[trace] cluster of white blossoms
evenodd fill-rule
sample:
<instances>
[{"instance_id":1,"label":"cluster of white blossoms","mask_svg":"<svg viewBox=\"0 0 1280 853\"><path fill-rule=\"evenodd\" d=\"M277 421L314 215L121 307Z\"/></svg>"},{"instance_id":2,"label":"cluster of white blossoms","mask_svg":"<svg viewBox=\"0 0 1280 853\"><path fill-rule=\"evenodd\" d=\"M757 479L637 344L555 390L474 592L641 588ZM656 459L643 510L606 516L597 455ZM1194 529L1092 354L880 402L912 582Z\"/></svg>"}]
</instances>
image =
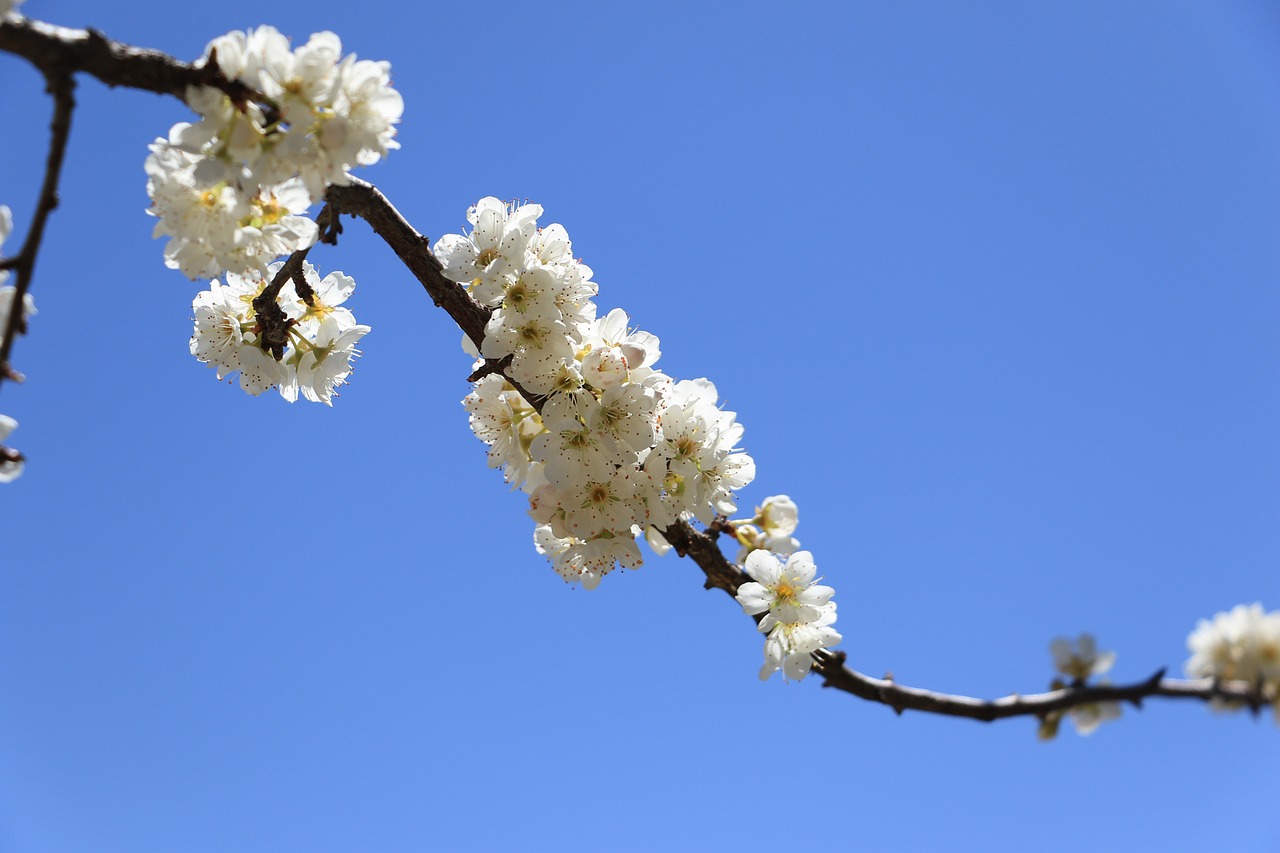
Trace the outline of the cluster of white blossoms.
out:
<instances>
[{"instance_id":1,"label":"cluster of white blossoms","mask_svg":"<svg viewBox=\"0 0 1280 853\"><path fill-rule=\"evenodd\" d=\"M197 67L213 63L225 78L245 85L253 95L239 100L214 87L190 87L186 102L202 117L196 123L179 123L152 145L145 166L156 236L168 236L164 262L193 279L214 279L211 288L194 299L195 329L190 348L196 358L216 367L219 378L238 372L241 388L254 395L275 386L289 402L301 398L330 405L334 390L350 373L355 344L367 331L342 304L355 282L338 272L322 280L309 263L304 269L311 293L290 283L279 291L269 312L256 312L252 305L281 266L277 258L309 248L319 238L319 225L305 214L331 184L350 184L347 168L375 163L397 144L393 138L403 107L401 96L390 87L389 64L342 56L340 39L331 32L318 33L294 51L287 38L270 26L244 32L235 31L211 41Z\"/></svg>"},{"instance_id":2,"label":"cluster of white blossoms","mask_svg":"<svg viewBox=\"0 0 1280 853\"><path fill-rule=\"evenodd\" d=\"M767 635L765 646L765 662L759 673L761 680L767 679L780 668L785 679L802 680L810 671L813 661L812 654L820 649L830 647L840 642L842 636L830 626L836 621L836 604L831 599L835 589L816 583L816 567L809 551L799 551L790 555L784 564L772 552L752 549L746 557L744 569L754 580L739 586L736 597L747 614L764 616L759 620L759 630Z\"/></svg>"},{"instance_id":3,"label":"cluster of white blossoms","mask_svg":"<svg viewBox=\"0 0 1280 853\"><path fill-rule=\"evenodd\" d=\"M312 201L301 181L295 179L249 192L225 181L205 185L196 176L197 166L207 160L158 139L144 165L148 176L147 191L153 203L149 211L157 220L153 236L169 236L165 249L165 263L192 279L213 278L226 271L241 274L263 271L273 259L312 246L318 235L317 224L305 215Z\"/></svg>"},{"instance_id":4,"label":"cluster of white blossoms","mask_svg":"<svg viewBox=\"0 0 1280 853\"><path fill-rule=\"evenodd\" d=\"M297 286L293 277L283 282L271 305L279 308L277 317L260 317L253 304L268 288L284 263L270 264L266 276L225 273L225 285L213 280L210 289L199 294L193 304L196 317L189 350L198 360L216 368L219 380L237 372L242 389L255 396L274 386L285 399L293 403L300 397L330 405L336 387L344 384L359 353L354 346L370 329L356 322L353 313L341 306L355 288L354 279L334 271L322 280L310 263L304 261L300 272L307 287ZM278 328L279 340L274 346L263 338Z\"/></svg>"},{"instance_id":5,"label":"cluster of white blossoms","mask_svg":"<svg viewBox=\"0 0 1280 853\"><path fill-rule=\"evenodd\" d=\"M1049 644L1056 671L1067 678L1068 683L1056 678L1051 685L1052 689L1057 690L1067 686L1079 687L1086 685L1091 677L1104 675L1115 664L1116 652L1099 652L1094 637L1084 632L1073 642L1065 638L1056 638ZM1103 723L1121 717L1121 706L1113 700L1076 705L1067 710L1078 733L1082 735L1089 735ZM1042 720L1039 732L1041 739L1047 740L1055 737L1063 712L1052 712ZM1104 685L1109 683L1105 678L1097 682Z\"/></svg>"},{"instance_id":6,"label":"cluster of white blossoms","mask_svg":"<svg viewBox=\"0 0 1280 853\"><path fill-rule=\"evenodd\" d=\"M20 5L23 0L0 0L0 20L7 16Z\"/></svg>"},{"instance_id":7,"label":"cluster of white blossoms","mask_svg":"<svg viewBox=\"0 0 1280 853\"><path fill-rule=\"evenodd\" d=\"M433 248L447 278L464 285L473 297L491 310L476 364L502 365L504 372L484 375L463 402L473 431L488 447L489 466L503 469L507 481L529 493L530 515L536 521L535 546L565 580L593 588L618 565L633 569L643 563L636 538L643 532L657 554L670 549L661 532L680 519L695 518L705 523L736 510L735 491L754 480L755 462L737 447L743 432L734 413L719 409L716 387L706 379L676 381L654 368L661 354L656 336L630 327L628 316L618 308L599 318L592 298L598 293L590 268L574 258L568 234L560 224L538 228L541 206L509 204L488 196L467 211L470 233L443 236ZM792 555L784 569L770 552L792 554L800 544L792 537L798 517L795 505L786 495L768 498L753 518L735 524L748 572L760 582L745 584L737 595L749 613L766 613L759 626L767 634L763 678L781 667L788 678L802 678L812 666L812 652L839 642L830 588L814 584L814 566L807 551Z\"/></svg>"},{"instance_id":8,"label":"cluster of white blossoms","mask_svg":"<svg viewBox=\"0 0 1280 853\"><path fill-rule=\"evenodd\" d=\"M1272 702L1280 722L1280 611L1266 612L1259 602L1252 605L1238 605L1229 611L1216 613L1212 620L1199 620L1196 629L1188 636L1187 645L1192 654L1184 667L1190 677L1211 677L1218 680L1245 682L1259 689L1263 697ZM1215 700L1214 707L1225 709L1237 707Z\"/></svg>"},{"instance_id":9,"label":"cluster of white blossoms","mask_svg":"<svg viewBox=\"0 0 1280 853\"><path fill-rule=\"evenodd\" d=\"M489 446L489 466L503 468L507 481L529 493L530 514L537 523L535 545L564 579L592 588L618 565L634 569L643 561L635 538L646 530L652 543L665 544L660 532L681 518L694 517L706 523L737 508L734 492L754 479L754 461L737 447L743 431L734 414L717 408L717 388L706 379L676 381L655 369L661 351L656 336L630 327L628 315L616 309L599 318L592 297L598 292L589 267L574 259L568 234L558 223L539 229L540 205L510 205L490 196L468 210L471 233L446 235L433 246L448 278L464 285L477 301L493 310L478 355L505 363L505 377L495 372L481 378L464 401L474 433ZM535 396L536 407L521 391Z\"/></svg>"},{"instance_id":10,"label":"cluster of white blossoms","mask_svg":"<svg viewBox=\"0 0 1280 853\"><path fill-rule=\"evenodd\" d=\"M321 200L328 185L349 183L348 168L375 163L397 144L392 137L404 106L400 95L390 85L389 64L342 56L339 37L329 32L314 34L305 45L291 51L288 39L270 26L244 32L236 31L211 41L198 67L213 62L226 78L243 84L263 100L236 100L215 87L190 87L186 94L187 103L202 117L198 122L175 124L167 138L156 141L145 164L157 236L169 236L165 263L192 278L212 278L226 271L241 274L264 270L273 258L311 246L317 235L316 225L301 214Z\"/></svg>"}]
</instances>

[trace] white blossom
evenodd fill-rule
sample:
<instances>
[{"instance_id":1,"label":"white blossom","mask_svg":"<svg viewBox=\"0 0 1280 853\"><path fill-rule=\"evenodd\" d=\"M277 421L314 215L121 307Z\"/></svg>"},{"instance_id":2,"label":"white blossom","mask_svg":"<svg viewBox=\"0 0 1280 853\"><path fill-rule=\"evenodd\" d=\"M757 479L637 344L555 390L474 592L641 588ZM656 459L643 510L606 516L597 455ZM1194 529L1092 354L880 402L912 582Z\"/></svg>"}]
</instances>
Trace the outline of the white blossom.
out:
<instances>
[{"instance_id":1,"label":"white blossom","mask_svg":"<svg viewBox=\"0 0 1280 853\"><path fill-rule=\"evenodd\" d=\"M11 234L13 226L12 214L10 208L5 205L0 205L0 249ZM4 285L9 276L9 270L0 270L0 285Z\"/></svg>"},{"instance_id":2,"label":"white blossom","mask_svg":"<svg viewBox=\"0 0 1280 853\"><path fill-rule=\"evenodd\" d=\"M361 354L354 346L370 330L370 326L344 323L337 315L331 314L320 321L314 337L296 342L293 355L285 359L285 368L292 368L280 385L280 392L285 399L294 402L299 392L307 400L331 405L335 389L345 383L353 368L353 360Z\"/></svg>"},{"instance_id":3,"label":"white blossom","mask_svg":"<svg viewBox=\"0 0 1280 853\"><path fill-rule=\"evenodd\" d=\"M769 631L777 623L804 623L816 621L834 593L834 588L816 583L816 568L810 551L800 551L790 556L784 564L769 552L756 550L747 557L745 570L754 580L739 587L736 597L746 613L753 615L765 613L760 630Z\"/></svg>"},{"instance_id":4,"label":"white blossom","mask_svg":"<svg viewBox=\"0 0 1280 853\"><path fill-rule=\"evenodd\" d=\"M1211 621L1202 619L1188 638L1187 645L1192 654L1185 666L1186 673L1193 677L1212 677L1220 680L1270 684L1280 682L1280 611L1266 612L1260 603L1249 605L1238 605L1229 611L1216 613Z\"/></svg>"},{"instance_id":5,"label":"white blossom","mask_svg":"<svg viewBox=\"0 0 1280 853\"><path fill-rule=\"evenodd\" d=\"M1067 712L1076 728L1077 733L1083 736L1087 736L1097 729L1102 723L1118 719L1122 714L1120 703L1113 701L1101 701L1072 706ZM1105 680L1099 683L1107 684Z\"/></svg>"},{"instance_id":6,"label":"white blossom","mask_svg":"<svg viewBox=\"0 0 1280 853\"><path fill-rule=\"evenodd\" d=\"M8 323L16 294L16 286L3 284L9 277L9 270L0 270L0 345L4 340L4 334L8 327ZM0 249L11 233L13 225L11 210L6 206L0 204ZM34 300L30 293L25 293L22 302L22 317L17 328L24 329L26 319L38 313L36 309Z\"/></svg>"},{"instance_id":7,"label":"white blossom","mask_svg":"<svg viewBox=\"0 0 1280 853\"><path fill-rule=\"evenodd\" d=\"M1057 690L1067 687L1084 687L1091 677L1107 673L1115 662L1115 652L1098 652L1094 636L1083 632L1075 641L1062 637L1054 638L1049 647L1056 671L1071 680L1066 682L1056 678L1051 682L1052 689ZM1079 735L1090 735L1100 724L1121 717L1121 706L1116 701L1101 701L1075 705L1065 711L1050 712L1042 717L1038 733L1041 740L1054 739L1064 715L1069 716ZM1098 683L1109 684L1105 679Z\"/></svg>"},{"instance_id":8,"label":"white blossom","mask_svg":"<svg viewBox=\"0 0 1280 853\"><path fill-rule=\"evenodd\" d=\"M516 279L528 265L526 256L536 232L536 221L542 212L541 206L534 204L520 206L506 203L494 197L485 197L467 211L467 219L473 228L468 235L447 234L434 244L433 251L444 267L444 275L450 279L468 286L476 300L486 305L496 305L502 299L507 282Z\"/></svg>"},{"instance_id":9,"label":"white blossom","mask_svg":"<svg viewBox=\"0 0 1280 853\"><path fill-rule=\"evenodd\" d=\"M2 343L16 293L16 287L9 285L2 285L0 289L0 343ZM25 323L25 319L38 313L36 309L33 297L29 293L24 294L23 303L22 322ZM19 328L23 328L20 323Z\"/></svg>"},{"instance_id":10,"label":"white blossom","mask_svg":"<svg viewBox=\"0 0 1280 853\"><path fill-rule=\"evenodd\" d=\"M802 680L809 672L813 663L813 652L834 646L842 640L841 635L830 627L836 617L836 606L834 602L829 602L821 608L817 619L809 622L795 623L778 622L772 629L765 641L765 662L759 673L760 680L766 680L776 671L781 669L786 680Z\"/></svg>"},{"instance_id":11,"label":"white blossom","mask_svg":"<svg viewBox=\"0 0 1280 853\"><path fill-rule=\"evenodd\" d=\"M25 464L24 460L19 453L7 452L7 448L0 446L0 483L10 483L22 474ZM0 413L0 442L5 441L8 437L18 426L18 422L14 419Z\"/></svg>"},{"instance_id":12,"label":"white blossom","mask_svg":"<svg viewBox=\"0 0 1280 853\"><path fill-rule=\"evenodd\" d=\"M207 291L199 293L193 303L195 326L190 345L192 356L216 369L218 380L238 371L241 388L255 396L276 385L284 378L284 372L279 363L259 346L257 334L253 330L252 307L235 288L223 285L214 280Z\"/></svg>"},{"instance_id":13,"label":"white blossom","mask_svg":"<svg viewBox=\"0 0 1280 853\"><path fill-rule=\"evenodd\" d=\"M1056 670L1076 683L1084 684L1090 677L1107 673L1115 662L1116 654L1112 651L1099 653L1093 635L1083 632L1073 644L1069 639L1060 637L1053 640L1049 646Z\"/></svg>"}]
</instances>

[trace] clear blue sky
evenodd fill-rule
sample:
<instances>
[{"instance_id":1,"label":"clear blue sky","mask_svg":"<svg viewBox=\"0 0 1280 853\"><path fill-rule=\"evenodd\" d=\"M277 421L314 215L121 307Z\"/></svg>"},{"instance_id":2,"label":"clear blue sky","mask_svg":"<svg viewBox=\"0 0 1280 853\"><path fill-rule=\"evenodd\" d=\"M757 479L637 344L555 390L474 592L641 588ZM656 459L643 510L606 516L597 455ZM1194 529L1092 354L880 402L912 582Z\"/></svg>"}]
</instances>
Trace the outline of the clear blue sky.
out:
<instances>
[{"instance_id":1,"label":"clear blue sky","mask_svg":"<svg viewBox=\"0 0 1280 853\"><path fill-rule=\"evenodd\" d=\"M1244 601L1280 607L1280 15L1271 2L449 4L224 2L213 4L28 0L27 14L194 59L213 35L269 22L297 39L331 28L361 57L389 60L406 105L398 152L365 173L429 236L459 230L465 208L483 195L536 199L567 229L601 285L600 308L622 307L661 340L669 374L713 379L742 422L759 472L742 505L787 492L801 507L799 537L836 593L850 663L911 684L982 696L1047 687L1050 639L1089 630L1118 655L1117 680L1180 670L1195 620ZM334 409L245 396L186 354L195 286L161 264L162 242L151 240L142 166L147 143L190 114L178 101L82 82L65 187L35 279L39 314L15 355L29 383L0 392L30 466L0 500L0 851L381 851L557 849L1174 850L1276 851L1280 846L1280 731L1269 721L1157 701L1092 735L1038 744L1033 720L986 724L892 712L808 683L757 682L762 642L738 608L674 556L608 578L595 593L566 587L534 552L524 506L487 467L460 405L468 366L455 329L359 221L312 259L354 276L365 356ZM0 55L0 196L23 231L35 196L49 106L38 77L20 61Z\"/></svg>"}]
</instances>

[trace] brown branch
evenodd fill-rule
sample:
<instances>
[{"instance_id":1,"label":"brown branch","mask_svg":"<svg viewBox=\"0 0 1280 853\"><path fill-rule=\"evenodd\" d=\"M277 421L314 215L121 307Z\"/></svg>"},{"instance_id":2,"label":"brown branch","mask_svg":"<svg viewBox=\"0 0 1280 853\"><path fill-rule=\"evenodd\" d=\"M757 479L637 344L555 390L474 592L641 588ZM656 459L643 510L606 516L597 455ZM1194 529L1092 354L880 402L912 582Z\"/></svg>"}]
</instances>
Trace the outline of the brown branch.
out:
<instances>
[{"instance_id":1,"label":"brown branch","mask_svg":"<svg viewBox=\"0 0 1280 853\"><path fill-rule=\"evenodd\" d=\"M143 49L113 41L97 31L65 28L23 18L0 24L0 50L22 57L46 73L86 72L111 87L120 86L184 98L188 86L210 86L220 89L237 102L266 100L243 83L226 79L213 61L199 68L158 51Z\"/></svg>"},{"instance_id":2,"label":"brown branch","mask_svg":"<svg viewBox=\"0 0 1280 853\"><path fill-rule=\"evenodd\" d=\"M445 277L440 263L431 251L429 238L417 232L379 190L365 182L352 178L349 186L329 186L325 196L336 212L358 216L366 221L377 235L383 239L426 290L436 306L444 310L479 349L491 311L473 300L463 287Z\"/></svg>"},{"instance_id":3,"label":"brown branch","mask_svg":"<svg viewBox=\"0 0 1280 853\"><path fill-rule=\"evenodd\" d=\"M816 652L814 670L824 678L824 685L891 707L898 713L910 710L988 721L1016 716L1043 717L1082 705L1109 701L1128 702L1138 706L1148 697L1229 702L1257 710L1271 702L1255 685L1164 678L1163 669L1145 681L1127 685L1072 686L1045 693L986 700L902 686L893 680L868 677L845 666L846 654L838 650ZM215 70L198 69L164 54L116 43L93 31L64 29L33 21L0 24L0 49L22 56L43 70L65 90L64 98L55 91L55 101L65 105L64 138L70 115L70 71L86 71L106 83L183 97L189 85L215 85L235 98L260 100L259 96L239 84L221 79ZM474 301L462 286L446 278L425 237L415 230L378 189L354 178L348 186L331 186L325 196L332 208L329 234L337 234L337 213L347 213L364 219L398 256L431 297L479 348L490 311ZM681 520L662 532L679 554L693 560L706 576L705 588L718 588L732 596L750 577L721 554L716 536L733 531L724 523L714 523L705 534ZM21 272L28 245L37 246L45 217L56 200L57 167L46 176L47 197L51 200L37 220L17 262L5 261ZM523 394L535 408L540 408L540 398ZM63 109L61 105L55 115L55 138ZM294 271L282 270L279 279L281 283ZM63 139L55 161L60 167Z\"/></svg>"},{"instance_id":4,"label":"brown branch","mask_svg":"<svg viewBox=\"0 0 1280 853\"><path fill-rule=\"evenodd\" d=\"M1163 668L1144 681L1123 685L1070 686L1044 693L1025 695L1014 694L994 700L984 700L961 695L953 695L900 685L891 679L879 679L864 675L846 667L844 651L816 653L814 671L824 676L824 687L833 687L862 698L888 705L900 714L907 709L988 722L1015 716L1043 717L1079 706L1103 702L1126 702L1140 708L1144 699L1151 697L1223 702L1249 707L1255 712L1271 703L1257 687L1243 682L1221 682L1210 678L1185 680L1165 678Z\"/></svg>"},{"instance_id":5,"label":"brown branch","mask_svg":"<svg viewBox=\"0 0 1280 853\"><path fill-rule=\"evenodd\" d=\"M661 532L679 556L691 558L706 574L705 589L717 588L734 597L742 584L752 580L747 574L724 557L714 536L696 530L687 521L678 521Z\"/></svg>"},{"instance_id":6,"label":"brown branch","mask_svg":"<svg viewBox=\"0 0 1280 853\"><path fill-rule=\"evenodd\" d=\"M258 335L258 347L272 356L276 361L280 361L288 344L289 329L294 325L276 300L285 283L297 276L302 277L303 263L312 247L308 247L292 253L275 275L272 280L252 301L256 322L255 330Z\"/></svg>"},{"instance_id":7,"label":"brown branch","mask_svg":"<svg viewBox=\"0 0 1280 853\"><path fill-rule=\"evenodd\" d=\"M6 379L22 382L21 374L13 369L10 360L13 346L19 332L24 330L24 305L33 277L36 260L49 215L58 204L58 187L70 131L72 115L75 106L74 91L74 78L65 71L46 70L46 87L54 102L54 111L50 126L50 140L43 181L37 202L23 246L11 263L15 280L15 290L8 315L5 321L0 342L0 384Z\"/></svg>"},{"instance_id":8,"label":"brown branch","mask_svg":"<svg viewBox=\"0 0 1280 853\"><path fill-rule=\"evenodd\" d=\"M1216 700L1247 706L1255 711L1271 703L1256 686L1240 682L1225 683L1209 679L1187 680L1165 678L1163 669L1147 680L1127 685L1071 686L1041 694L1017 695L991 700L942 693L898 684L891 678L880 679L865 675L846 667L846 653L837 650L816 652L814 671L824 677L824 687L832 687L864 699L890 706L896 713L911 710L972 719L986 722L1014 716L1041 716L1078 706L1108 701L1127 702L1140 707L1143 700L1149 697L1211 701ZM698 531L682 520L662 532L680 556L689 556L706 574L705 588L719 588L734 597L739 586L752 578L724 557L713 534L723 532L726 525L717 518L706 533Z\"/></svg>"},{"instance_id":9,"label":"brown branch","mask_svg":"<svg viewBox=\"0 0 1280 853\"><path fill-rule=\"evenodd\" d=\"M492 313L490 309L476 302L463 286L443 276L442 266L431 250L429 238L416 231L382 193L370 184L348 176L351 183L345 186L333 185L328 188L325 198L336 214L345 213L363 218L394 252L425 289L435 305L444 309L479 351L482 344L486 325ZM502 372L506 381L514 387L536 411L540 412L545 398L528 391L505 373L506 364L500 369L488 369L487 365L478 369L486 373Z\"/></svg>"}]
</instances>

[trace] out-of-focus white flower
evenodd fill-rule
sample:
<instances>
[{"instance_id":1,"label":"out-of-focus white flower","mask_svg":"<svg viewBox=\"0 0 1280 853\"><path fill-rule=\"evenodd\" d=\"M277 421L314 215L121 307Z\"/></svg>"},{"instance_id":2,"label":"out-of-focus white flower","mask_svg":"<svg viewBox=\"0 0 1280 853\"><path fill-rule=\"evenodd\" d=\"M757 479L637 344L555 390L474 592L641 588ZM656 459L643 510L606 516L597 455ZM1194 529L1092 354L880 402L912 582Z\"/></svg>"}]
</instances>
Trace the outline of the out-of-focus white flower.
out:
<instances>
[{"instance_id":1,"label":"out-of-focus white flower","mask_svg":"<svg viewBox=\"0 0 1280 853\"><path fill-rule=\"evenodd\" d=\"M1260 603L1249 605L1238 605L1228 612L1219 612L1210 620L1200 620L1195 630L1188 636L1187 645L1193 656L1185 663L1185 672L1192 677L1211 677L1222 680L1251 682L1280 682L1280 611L1266 612Z\"/></svg>"},{"instance_id":2,"label":"out-of-focus white flower","mask_svg":"<svg viewBox=\"0 0 1280 853\"><path fill-rule=\"evenodd\" d=\"M756 507L755 514L751 519L734 521L735 536L741 546L735 562L742 564L753 550L762 550L784 555L794 554L800 547L800 542L791 535L798 526L798 507L787 495L768 496L760 507Z\"/></svg>"},{"instance_id":3,"label":"out-of-focus white flower","mask_svg":"<svg viewBox=\"0 0 1280 853\"><path fill-rule=\"evenodd\" d=\"M761 506L756 509L755 522L761 526L765 534L770 537L789 537L794 533L798 525L798 508L794 501L787 495L767 496Z\"/></svg>"},{"instance_id":4,"label":"out-of-focus white flower","mask_svg":"<svg viewBox=\"0 0 1280 853\"><path fill-rule=\"evenodd\" d=\"M1038 731L1039 740L1053 740L1058 733L1061 721L1064 716L1069 716L1078 734L1082 736L1090 735L1103 723L1118 719L1122 714L1120 703L1113 701L1100 701L1073 706L1065 711L1054 711L1047 714L1041 719ZM1055 682L1056 690L1064 686L1059 682ZM1109 683L1104 679L1099 683L1104 685Z\"/></svg>"},{"instance_id":5,"label":"out-of-focus white flower","mask_svg":"<svg viewBox=\"0 0 1280 853\"><path fill-rule=\"evenodd\" d=\"M0 19L10 15L24 0L0 0Z\"/></svg>"},{"instance_id":6,"label":"out-of-focus white flower","mask_svg":"<svg viewBox=\"0 0 1280 853\"><path fill-rule=\"evenodd\" d=\"M1058 672L1070 678L1073 682L1083 684L1092 676L1101 675L1109 671L1117 657L1114 651L1098 653L1095 639L1091 634L1082 633L1073 644L1069 639L1060 637L1053 640L1050 645L1055 667Z\"/></svg>"},{"instance_id":7,"label":"out-of-focus white flower","mask_svg":"<svg viewBox=\"0 0 1280 853\"><path fill-rule=\"evenodd\" d=\"M11 285L2 285L0 289L0 344L4 339L4 332L8 327L7 325L17 289ZM18 327L20 330L24 328L26 319L38 313L32 295L28 293L23 297L23 315Z\"/></svg>"},{"instance_id":8,"label":"out-of-focus white flower","mask_svg":"<svg viewBox=\"0 0 1280 853\"><path fill-rule=\"evenodd\" d=\"M1123 714L1119 702L1105 701L1074 706L1067 711L1079 735L1087 736L1097 729L1102 723L1117 719Z\"/></svg>"},{"instance_id":9,"label":"out-of-focus white flower","mask_svg":"<svg viewBox=\"0 0 1280 853\"><path fill-rule=\"evenodd\" d=\"M1067 683L1055 678L1051 684L1052 689L1057 690L1067 687L1084 687L1092 676L1101 675L1110 670L1116 658L1115 652L1098 652L1095 639L1091 634L1083 633L1074 641L1059 636L1050 643L1050 650L1056 671L1070 679ZM1081 735L1091 734L1101 723L1117 718L1122 714L1119 702L1103 701L1073 706L1065 712ZM1050 740L1056 736L1064 711L1049 712L1042 718L1038 734L1041 740ZM1101 684L1109 683L1104 679Z\"/></svg>"},{"instance_id":10,"label":"out-of-focus white flower","mask_svg":"<svg viewBox=\"0 0 1280 853\"><path fill-rule=\"evenodd\" d=\"M0 344L4 339L4 335L16 293L16 287L3 284L9 277L9 270L0 270ZM13 225L11 210L6 206L0 204L0 249L11 233ZM18 328L22 328L26 318L35 315L37 311L31 294L26 293L23 299L23 316Z\"/></svg>"},{"instance_id":11,"label":"out-of-focus white flower","mask_svg":"<svg viewBox=\"0 0 1280 853\"><path fill-rule=\"evenodd\" d=\"M13 224L11 211L9 207L5 205L0 205L0 249L2 249L4 243L8 238L12 231ZM0 270L0 285L3 285L7 280L9 276L9 270Z\"/></svg>"},{"instance_id":12,"label":"out-of-focus white flower","mask_svg":"<svg viewBox=\"0 0 1280 853\"><path fill-rule=\"evenodd\" d=\"M26 462L20 454L0 445L0 483L8 483L14 481L23 471ZM18 426L18 421L8 416L0 414L0 442L4 441Z\"/></svg>"}]
</instances>

